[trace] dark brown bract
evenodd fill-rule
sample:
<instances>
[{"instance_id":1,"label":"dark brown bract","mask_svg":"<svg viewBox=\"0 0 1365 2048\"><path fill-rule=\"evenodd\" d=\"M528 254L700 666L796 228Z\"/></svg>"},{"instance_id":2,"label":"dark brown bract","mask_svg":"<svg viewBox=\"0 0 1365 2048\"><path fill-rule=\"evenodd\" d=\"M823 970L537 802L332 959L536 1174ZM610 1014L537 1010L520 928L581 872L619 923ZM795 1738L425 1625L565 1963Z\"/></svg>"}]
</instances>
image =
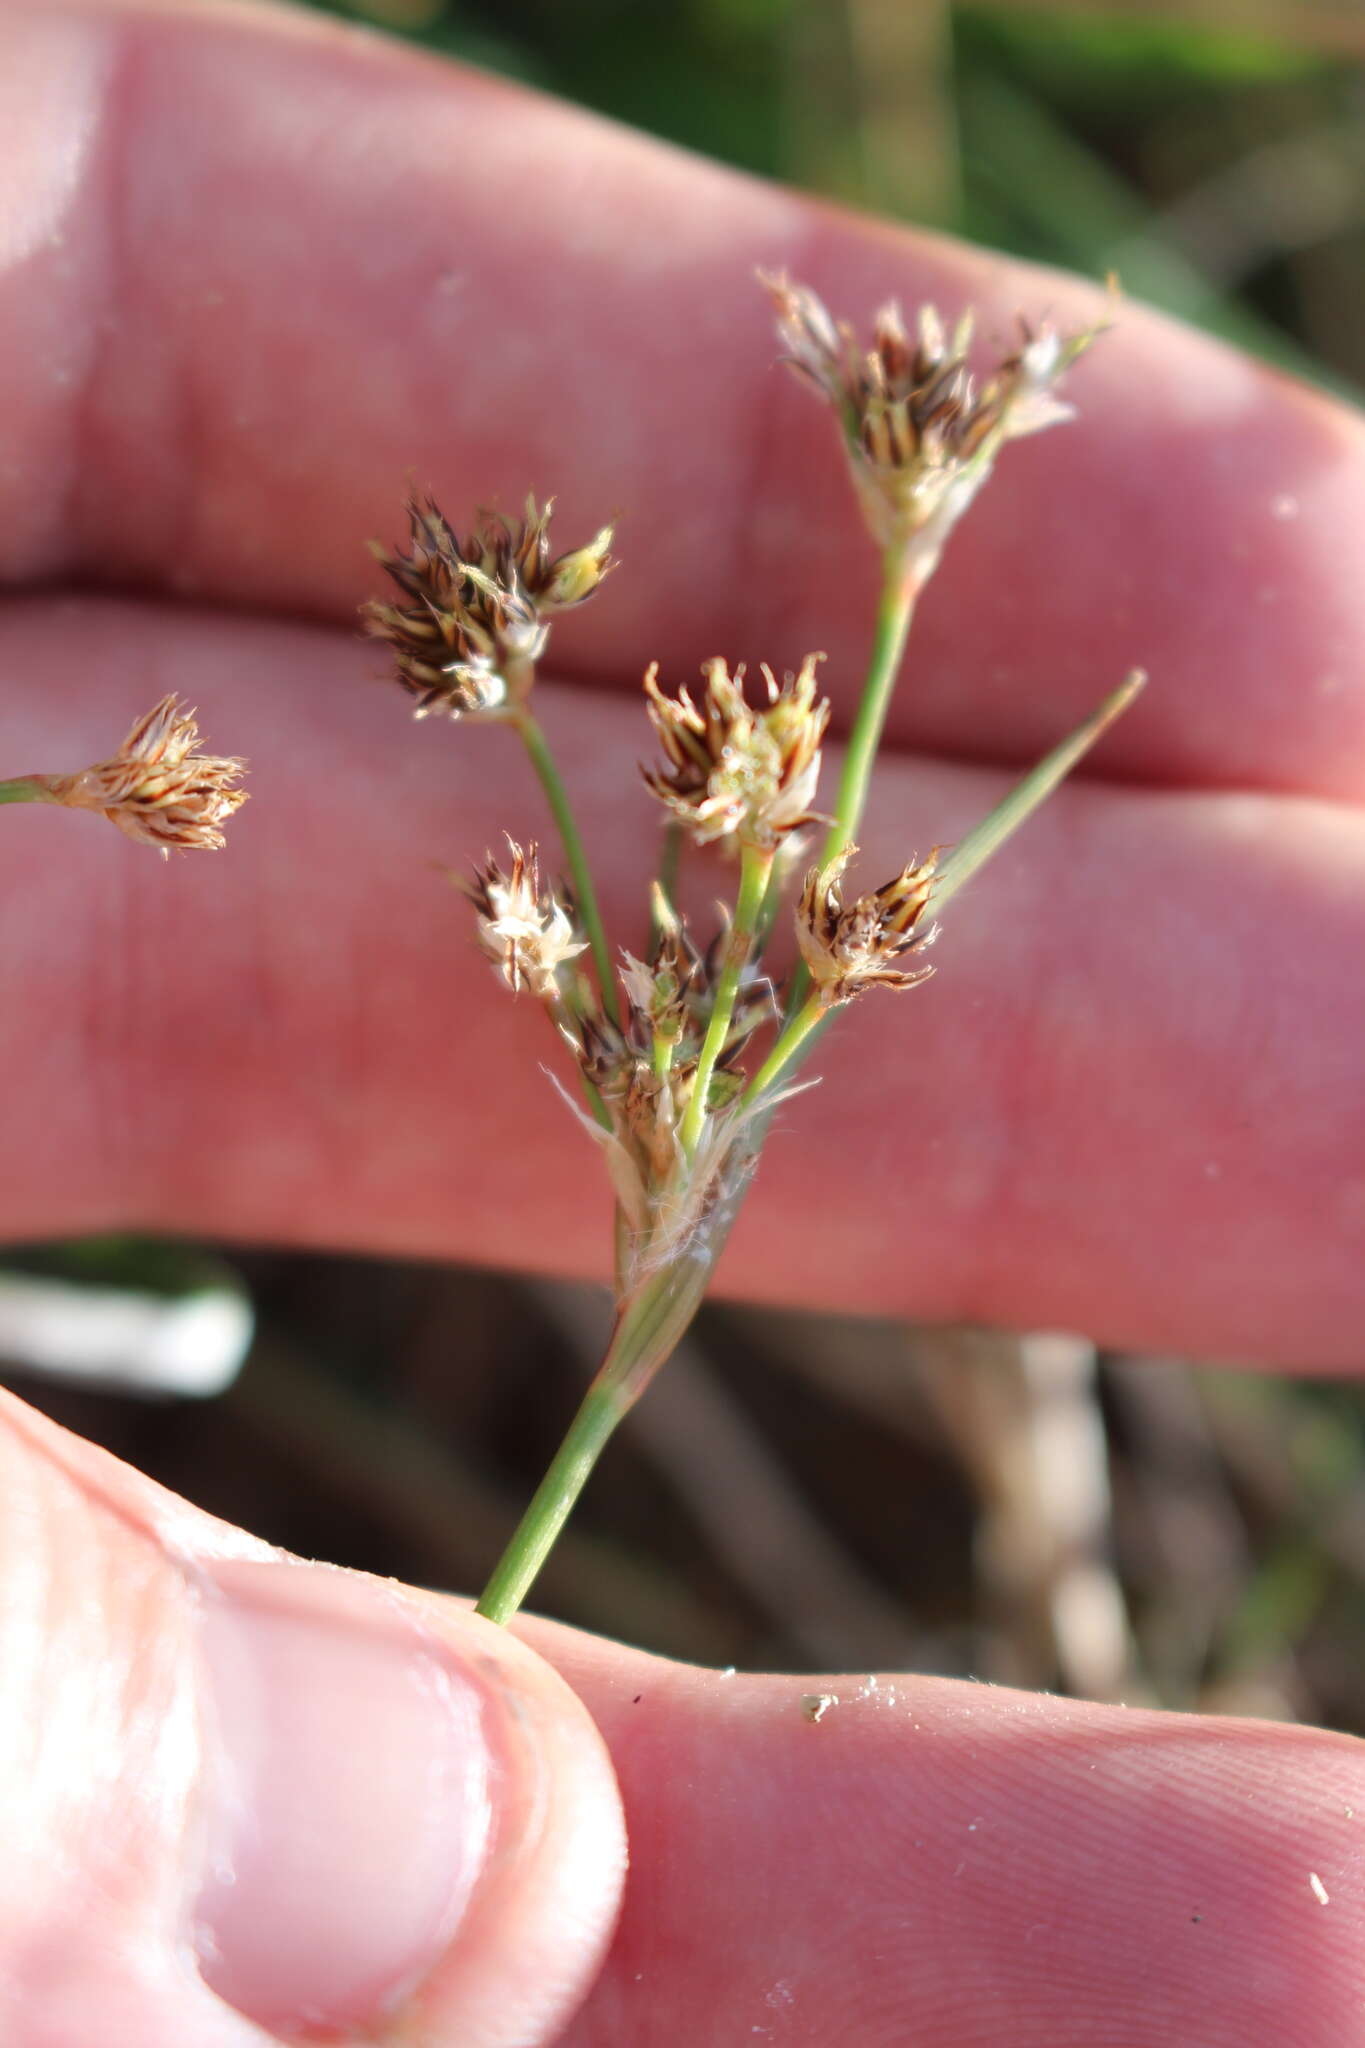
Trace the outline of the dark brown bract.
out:
<instances>
[{"instance_id":1,"label":"dark brown bract","mask_svg":"<svg viewBox=\"0 0 1365 2048\"><path fill-rule=\"evenodd\" d=\"M823 1008L833 1008L873 985L905 990L927 979L935 970L927 964L906 968L898 964L906 956L933 942L938 927L919 928L930 898L937 864L937 850L922 864L911 863L889 882L846 905L842 885L843 871L856 849L848 846L824 867L810 871L795 916L797 942Z\"/></svg>"},{"instance_id":2,"label":"dark brown bract","mask_svg":"<svg viewBox=\"0 0 1365 2048\"><path fill-rule=\"evenodd\" d=\"M528 695L553 615L586 601L613 567L610 527L602 529L587 546L555 558L548 539L553 500L540 509L531 497L517 526L487 514L462 543L431 498L409 500L410 547L406 553L372 549L399 591L399 603L370 602L361 609L366 631L394 647L396 677L414 699L416 716L501 717Z\"/></svg>"}]
</instances>

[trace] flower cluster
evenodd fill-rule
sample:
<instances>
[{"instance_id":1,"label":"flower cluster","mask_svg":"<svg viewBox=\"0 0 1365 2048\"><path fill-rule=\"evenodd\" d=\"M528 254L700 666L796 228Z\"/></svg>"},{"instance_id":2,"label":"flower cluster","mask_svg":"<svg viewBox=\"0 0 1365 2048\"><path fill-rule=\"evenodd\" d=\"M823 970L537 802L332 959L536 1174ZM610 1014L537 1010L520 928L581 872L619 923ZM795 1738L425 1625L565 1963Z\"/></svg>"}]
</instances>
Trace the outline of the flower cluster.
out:
<instances>
[{"instance_id":1,"label":"flower cluster","mask_svg":"<svg viewBox=\"0 0 1365 2048\"><path fill-rule=\"evenodd\" d=\"M576 552L555 559L535 500L518 528L485 518L462 544L429 499L410 503L411 549L380 557L398 589L397 601L366 606L367 629L395 648L399 678L422 713L510 722L522 743L558 829L572 891L543 886L535 846L510 842L510 866L487 857L463 889L474 905L480 945L509 989L535 995L575 1065L582 1101L561 1090L602 1153L615 1195L614 1264L616 1314L607 1351L556 1458L480 1598L479 1613L503 1623L517 1610L607 1435L673 1349L697 1309L753 1171L773 1110L797 1089L796 1074L832 1014L874 987L903 992L926 981L939 911L1033 810L1135 694L1136 676L1032 769L938 866L938 850L856 895L846 881L877 748L919 591L1005 442L1069 416L1055 387L1091 335L1028 329L983 384L970 371L971 317L949 330L929 307L908 332L894 304L880 311L867 347L806 288L769 278L787 358L833 407L868 524L882 551L882 578L870 655L822 857L808 872L792 914L795 960L779 993L765 962L815 809L830 705L817 688L817 653L782 678L715 658L703 664L701 686L662 688L657 663L644 676L646 708L660 751L640 773L667 820L648 949L617 953L608 941L582 831L530 695L550 616L589 597L611 568L609 528ZM675 903L678 862L686 847L734 855L733 884L710 945L695 944Z\"/></svg>"},{"instance_id":2,"label":"flower cluster","mask_svg":"<svg viewBox=\"0 0 1365 2048\"><path fill-rule=\"evenodd\" d=\"M412 500L408 551L380 555L398 599L365 607L367 630L394 647L399 677L421 714L515 720L561 831L573 892L543 885L536 849L509 839L510 865L487 857L462 888L474 905L480 945L510 990L526 990L544 1005L583 1082L584 1120L606 1155L624 1228L618 1235L618 1295L624 1304L653 1277L710 1256L754 1161L761 1128L821 1021L871 987L903 992L930 977L931 906L962 883L960 857L940 876L936 851L863 894L846 886L867 772L840 793L836 817L822 820L815 803L831 703L819 691L817 653L783 676L714 658L702 664L701 686L663 688L657 663L644 676L645 705L660 751L640 772L649 791L691 844L738 855L739 881L712 944L698 947L662 885L653 885L653 938L645 958L610 948L569 798L528 700L552 615L589 598L612 568L610 528L570 555L552 554L548 508L531 499L519 526L485 517L462 542L430 499ZM1092 335L1028 330L983 384L970 371L971 316L950 329L927 307L909 332L894 304L882 308L866 347L807 288L768 278L788 359L833 405L869 522L885 553L884 607L904 633L915 594L1005 442L1069 416L1055 385ZM782 1002L767 977L763 958L808 825L830 825L824 860L809 870L792 915L797 963ZM884 635L864 692L866 705L889 680L876 666L896 637ZM750 1073L746 1055L756 1034L769 1034L762 1061Z\"/></svg>"},{"instance_id":3,"label":"flower cluster","mask_svg":"<svg viewBox=\"0 0 1365 2048\"><path fill-rule=\"evenodd\" d=\"M509 840L510 866L488 857L460 887L475 907L480 944L507 986L543 1001L580 1071L596 1114L586 1121L605 1153L628 1233L621 1281L627 1290L678 1257L721 1203L735 1199L753 1163L752 1128L774 1099L752 1102L742 1058L755 1032L779 1019L779 1004L760 963L765 932L755 911L742 929L727 910L709 947L700 949L659 885L653 891L654 938L647 959L622 951L616 976L617 1003L577 964L588 949L569 899L542 885L536 848ZM780 682L765 665L757 705L745 695L745 670L717 659L704 665L702 690L664 694L652 666L645 679L647 711L663 748L663 765L641 771L652 794L702 844L732 841L768 875L782 875L780 856L796 850L798 830L811 821L830 705L816 691L817 654ZM934 875L934 860L908 867L886 886L845 906L840 881L851 849L811 874L795 913L795 934L820 1012L844 1003L869 985L908 989L931 971L897 964L932 938L920 925Z\"/></svg>"},{"instance_id":4,"label":"flower cluster","mask_svg":"<svg viewBox=\"0 0 1365 2048\"><path fill-rule=\"evenodd\" d=\"M171 850L218 850L225 844L222 826L247 799L247 792L233 787L246 772L246 761L236 757L216 757L196 752L199 736L194 711L182 710L177 695L170 694L136 722L114 757L71 775L39 775L29 779L47 800L67 807L100 812L131 839L158 847L166 858Z\"/></svg>"},{"instance_id":5,"label":"flower cluster","mask_svg":"<svg viewBox=\"0 0 1365 2048\"><path fill-rule=\"evenodd\" d=\"M890 301L875 317L871 346L864 348L848 325L834 321L817 294L779 275L763 277L778 313L779 333L790 366L825 396L840 418L849 462L869 528L881 547L901 550L918 581L931 573L951 529L981 488L1004 442L1034 433L1072 417L1072 410L1055 395L1062 374L1101 330L1095 327L1064 336L1045 324L1034 331L1021 321L1020 343L980 386L967 367L974 322L967 312L949 334L932 305L920 309L914 339L906 332L898 306Z\"/></svg>"},{"instance_id":6,"label":"flower cluster","mask_svg":"<svg viewBox=\"0 0 1365 2048\"><path fill-rule=\"evenodd\" d=\"M468 882L457 878L457 885L475 907L479 944L515 994L524 986L539 999L556 1003L560 996L559 970L586 950L586 942L577 933L569 908L552 889L542 890L537 847L533 841L524 849L508 836L510 866L506 873L489 853Z\"/></svg>"},{"instance_id":7,"label":"flower cluster","mask_svg":"<svg viewBox=\"0 0 1365 2048\"><path fill-rule=\"evenodd\" d=\"M695 946L683 921L656 889L654 940L647 961L622 950L618 979L622 1000L619 1021L613 1021L590 996L561 1027L584 1077L600 1097L610 1129L596 1132L607 1150L615 1185L638 1244L655 1261L661 1249L675 1249L678 1229L695 1226L716 1189L699 1186L680 1137L682 1123L696 1085L700 1054L712 1017L729 937L725 924L705 952ZM726 1024L717 1062L708 1082L708 1105L713 1120L733 1125L746 1077L738 1065L753 1032L775 1015L773 991L756 962L747 966Z\"/></svg>"},{"instance_id":8,"label":"flower cluster","mask_svg":"<svg viewBox=\"0 0 1365 2048\"><path fill-rule=\"evenodd\" d=\"M602 1150L615 1192L615 1318L608 1350L561 1448L478 1603L482 1616L504 1623L518 1608L607 1437L687 1329L727 1238L770 1120L831 1015L870 988L910 990L933 973L923 956L938 930L930 920L1039 804L1137 693L1136 673L1011 789L938 870L937 849L870 891L846 894L846 875L917 594L1005 443L1070 416L1055 393L1064 371L1096 333L1028 329L983 384L970 371L971 316L949 332L931 307L908 332L894 303L880 311L866 347L808 289L769 277L786 358L832 405L867 522L884 555L872 647L832 817L815 810L830 703L817 690L818 653L781 680L764 664L754 680L719 656L703 664L701 688L661 689L657 663L645 675L646 707L662 756L640 772L669 822L644 957L610 947L583 835L531 695L552 620L590 599L614 567L610 525L578 549L555 555L550 542L551 503L529 499L519 522L483 514L461 540L430 496L408 498L409 545L375 552L395 590L361 608L367 634L385 643L416 714L508 724L524 747L559 835L568 883L543 882L537 844L508 838L506 860L487 855L458 886L473 907L478 944L505 987L542 1005L581 1082L580 1118ZM199 754L195 717L169 695L135 726L114 758L73 775L0 779L0 804L44 801L103 812L124 834L162 849L221 847L224 824L245 800L242 760ZM695 945L673 897L683 842L735 855L738 874L711 944ZM794 907L795 962L780 997L764 959L803 850L803 830L820 819L830 830Z\"/></svg>"},{"instance_id":9,"label":"flower cluster","mask_svg":"<svg viewBox=\"0 0 1365 2048\"><path fill-rule=\"evenodd\" d=\"M882 887L845 904L842 874L857 849L849 845L825 866L810 870L796 912L796 937L822 1009L837 1007L872 985L905 990L929 978L935 969L926 963L906 970L898 962L934 942L938 927L920 928L931 895L937 864L937 849L921 864L911 863Z\"/></svg>"},{"instance_id":10,"label":"flower cluster","mask_svg":"<svg viewBox=\"0 0 1365 2048\"><path fill-rule=\"evenodd\" d=\"M399 590L399 602L370 602L362 611L368 633L393 645L397 678L415 699L415 716L442 714L451 717L500 717L526 699L553 615L585 602L613 568L611 527L604 528L586 545L555 559L548 539L553 500L540 509L532 497L518 526L486 514L464 543L459 540L432 499L412 498L407 506L412 541L407 553L372 550Z\"/></svg>"},{"instance_id":11,"label":"flower cluster","mask_svg":"<svg viewBox=\"0 0 1365 2048\"><path fill-rule=\"evenodd\" d=\"M821 743L830 715L829 702L816 694L816 665L825 657L813 653L780 685L766 664L761 669L767 702L753 707L745 696L745 666L738 664L732 676L723 658L706 662L700 705L683 686L671 697L658 688L656 663L644 678L648 712L665 754L664 768L642 770L648 788L687 826L697 844L726 839L769 847L814 819L813 804L820 767Z\"/></svg>"}]
</instances>

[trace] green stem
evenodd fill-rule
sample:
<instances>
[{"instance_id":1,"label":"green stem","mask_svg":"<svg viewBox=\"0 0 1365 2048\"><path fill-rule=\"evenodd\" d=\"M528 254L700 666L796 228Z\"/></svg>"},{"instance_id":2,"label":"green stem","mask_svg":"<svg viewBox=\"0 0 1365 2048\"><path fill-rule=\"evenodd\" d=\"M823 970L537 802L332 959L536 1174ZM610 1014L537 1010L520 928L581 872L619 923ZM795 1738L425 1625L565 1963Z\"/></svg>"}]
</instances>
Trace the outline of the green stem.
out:
<instances>
[{"instance_id":1,"label":"green stem","mask_svg":"<svg viewBox=\"0 0 1365 2048\"><path fill-rule=\"evenodd\" d=\"M884 559L884 580L876 617L873 645L859 705L849 737L834 810L834 820L824 843L820 865L826 865L854 839L862 819L875 760L914 612L919 583L906 575L901 550L891 550Z\"/></svg>"},{"instance_id":2,"label":"green stem","mask_svg":"<svg viewBox=\"0 0 1365 2048\"><path fill-rule=\"evenodd\" d=\"M613 1430L674 1348L690 1321L738 1211L738 1197L707 1218L703 1257L694 1243L684 1267L669 1269L645 1284L622 1310L604 1363L482 1598L478 1611L497 1622L507 1621L524 1598ZM1136 672L1008 794L996 811L962 842L944 872L951 896L1034 810L1137 693L1144 679ZM755 1105L810 1046L830 1013L811 995L787 1025L745 1093L745 1106ZM753 903L761 902L767 875L742 871L740 901L745 902L747 881ZM734 949L733 944L716 1002L719 1007ZM742 923L737 906L735 929Z\"/></svg>"},{"instance_id":3,"label":"green stem","mask_svg":"<svg viewBox=\"0 0 1365 2048\"><path fill-rule=\"evenodd\" d=\"M742 852L740 882L726 954L680 1133L683 1149L689 1158L695 1153L706 1114L711 1080L728 1039L743 971L752 954L756 927L774 857L773 848L745 844Z\"/></svg>"},{"instance_id":4,"label":"green stem","mask_svg":"<svg viewBox=\"0 0 1365 2048\"><path fill-rule=\"evenodd\" d=\"M1093 714L1067 736L1007 793L1006 797L956 845L935 879L929 910L935 915L1049 796L1115 720L1127 709L1147 681L1144 671L1133 670L1119 687L1104 698Z\"/></svg>"},{"instance_id":5,"label":"green stem","mask_svg":"<svg viewBox=\"0 0 1365 2048\"><path fill-rule=\"evenodd\" d=\"M744 1105L749 1106L774 1085L785 1068L814 1032L830 1015L830 1010L812 995L781 1032L763 1065L750 1083L743 1098Z\"/></svg>"},{"instance_id":6,"label":"green stem","mask_svg":"<svg viewBox=\"0 0 1365 2048\"><path fill-rule=\"evenodd\" d=\"M1013 787L994 810L960 841L936 877L930 901L931 912L937 913L1046 800L1119 715L1126 710L1146 682L1144 672L1133 671L1118 688L1105 697L1095 711ZM743 1102L750 1106L771 1087L794 1060L813 1050L812 1036L831 1013L810 996L788 1019L763 1066L746 1091Z\"/></svg>"},{"instance_id":7,"label":"green stem","mask_svg":"<svg viewBox=\"0 0 1365 2048\"><path fill-rule=\"evenodd\" d=\"M784 857L784 850L780 845L771 867L756 922L755 939L755 958L761 958L766 951L781 910L787 884L791 877L792 863L790 857Z\"/></svg>"},{"instance_id":8,"label":"green stem","mask_svg":"<svg viewBox=\"0 0 1365 2048\"><path fill-rule=\"evenodd\" d=\"M52 801L47 791L38 784L26 778L15 778L7 781L0 781L0 804Z\"/></svg>"},{"instance_id":9,"label":"green stem","mask_svg":"<svg viewBox=\"0 0 1365 2048\"><path fill-rule=\"evenodd\" d=\"M554 816L571 875L578 913L588 940L597 973L603 1005L613 1023L620 1022L611 957L585 850L565 786L542 728L528 708L522 704L510 719L520 734Z\"/></svg>"},{"instance_id":10,"label":"green stem","mask_svg":"<svg viewBox=\"0 0 1365 2048\"><path fill-rule=\"evenodd\" d=\"M831 825L820 856L820 866L826 865L854 840L862 820L875 761L922 581L908 575L902 549L894 547L884 555L882 589L875 621L873 645L854 722L850 732ZM785 1014L789 1022L799 1014L809 988L809 972L801 962L793 971Z\"/></svg>"},{"instance_id":11,"label":"green stem","mask_svg":"<svg viewBox=\"0 0 1365 2048\"><path fill-rule=\"evenodd\" d=\"M522 1604L580 1494L600 1454L625 1410L615 1392L594 1382L479 1599L477 1612L495 1623L506 1624Z\"/></svg>"},{"instance_id":12,"label":"green stem","mask_svg":"<svg viewBox=\"0 0 1365 2048\"><path fill-rule=\"evenodd\" d=\"M581 917L595 965L603 1005L613 1024L620 1022L611 957L584 846L566 788L542 727L523 701L512 716L549 803L571 873L578 913ZM612 1131L612 1119L598 1089L588 1077L580 1073L581 1086L594 1119L606 1132ZM627 1225L618 1203L613 1216L614 1270L618 1289L624 1272Z\"/></svg>"},{"instance_id":13,"label":"green stem","mask_svg":"<svg viewBox=\"0 0 1365 2048\"><path fill-rule=\"evenodd\" d=\"M612 1433L677 1345L695 1313L714 1262L713 1257L691 1257L680 1266L668 1268L645 1283L619 1313L607 1353L556 1454L480 1597L476 1611L494 1623L506 1624L522 1604Z\"/></svg>"}]
</instances>

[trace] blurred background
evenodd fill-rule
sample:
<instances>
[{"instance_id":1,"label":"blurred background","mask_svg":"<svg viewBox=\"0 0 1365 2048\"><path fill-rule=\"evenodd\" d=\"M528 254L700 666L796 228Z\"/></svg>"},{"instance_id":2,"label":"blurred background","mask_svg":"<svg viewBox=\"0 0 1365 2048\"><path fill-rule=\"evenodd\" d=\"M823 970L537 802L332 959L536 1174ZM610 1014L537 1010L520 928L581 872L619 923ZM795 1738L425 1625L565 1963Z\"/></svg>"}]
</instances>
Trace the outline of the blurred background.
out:
<instances>
[{"instance_id":1,"label":"blurred background","mask_svg":"<svg viewBox=\"0 0 1365 2048\"><path fill-rule=\"evenodd\" d=\"M1365 1405L1354 1387L1195 1369L1180 1360L1103 1355L1081 1337L903 1327L713 1307L610 1449L535 1596L542 1611L677 1657L752 1668L914 1668L1112 1698L1310 1719L1365 1734ZM1098 277L1115 268L1130 291L1350 396L1365 386L1365 4L1360 0L1075 0L1048 8L912 0L356 0L334 8L753 171ZM587 1290L457 1269L123 1239L22 1249L0 1270L0 1368L22 1395L208 1508L296 1551L444 1587L477 1590L515 1523L595 1364L604 1305Z\"/></svg>"}]
</instances>

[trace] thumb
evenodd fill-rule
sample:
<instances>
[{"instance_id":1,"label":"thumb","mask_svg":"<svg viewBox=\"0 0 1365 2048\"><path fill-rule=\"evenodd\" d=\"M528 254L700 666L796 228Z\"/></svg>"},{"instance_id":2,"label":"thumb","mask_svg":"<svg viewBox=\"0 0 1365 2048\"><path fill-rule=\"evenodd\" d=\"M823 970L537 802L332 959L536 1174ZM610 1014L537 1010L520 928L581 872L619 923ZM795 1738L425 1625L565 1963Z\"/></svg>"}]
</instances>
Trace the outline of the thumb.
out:
<instances>
[{"instance_id":1,"label":"thumb","mask_svg":"<svg viewBox=\"0 0 1365 2048\"><path fill-rule=\"evenodd\" d=\"M289 1558L204 1515L0 1393L0 1799L8 1837L0 1869L0 2040L16 2048L259 2048L298 2037L411 2048L533 2048L554 2038L590 1982L613 1924L625 1863L621 1809L606 1754L585 1709L543 1660L502 1631L428 1594Z\"/></svg>"}]
</instances>

